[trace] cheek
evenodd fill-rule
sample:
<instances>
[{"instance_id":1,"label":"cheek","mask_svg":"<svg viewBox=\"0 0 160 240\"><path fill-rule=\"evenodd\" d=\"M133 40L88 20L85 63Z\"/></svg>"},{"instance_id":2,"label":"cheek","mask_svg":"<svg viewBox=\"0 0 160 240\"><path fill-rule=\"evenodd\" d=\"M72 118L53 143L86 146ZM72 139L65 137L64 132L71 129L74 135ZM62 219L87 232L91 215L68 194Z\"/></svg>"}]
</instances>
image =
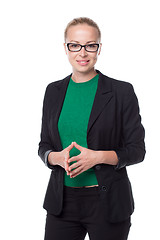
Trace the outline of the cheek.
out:
<instances>
[{"instance_id":1,"label":"cheek","mask_svg":"<svg viewBox=\"0 0 160 240\"><path fill-rule=\"evenodd\" d=\"M97 61L98 55L96 54L93 58L94 61Z\"/></svg>"},{"instance_id":2,"label":"cheek","mask_svg":"<svg viewBox=\"0 0 160 240\"><path fill-rule=\"evenodd\" d=\"M68 59L71 63L76 57L76 55L74 54L70 54L72 53L68 54L67 53Z\"/></svg>"}]
</instances>

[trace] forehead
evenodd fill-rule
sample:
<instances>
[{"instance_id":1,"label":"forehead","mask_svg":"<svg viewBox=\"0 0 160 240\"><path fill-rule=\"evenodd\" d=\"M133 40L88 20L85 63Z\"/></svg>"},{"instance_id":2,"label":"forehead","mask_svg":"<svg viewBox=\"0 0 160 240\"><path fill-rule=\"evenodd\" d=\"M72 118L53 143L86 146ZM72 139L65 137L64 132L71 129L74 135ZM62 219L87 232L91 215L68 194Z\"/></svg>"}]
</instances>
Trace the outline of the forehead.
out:
<instances>
[{"instance_id":1,"label":"forehead","mask_svg":"<svg viewBox=\"0 0 160 240\"><path fill-rule=\"evenodd\" d=\"M82 43L90 41L98 41L99 37L98 30L94 27L90 26L86 24L77 24L79 25L71 26L70 26L67 32L67 41L74 41L74 40L79 42Z\"/></svg>"}]
</instances>

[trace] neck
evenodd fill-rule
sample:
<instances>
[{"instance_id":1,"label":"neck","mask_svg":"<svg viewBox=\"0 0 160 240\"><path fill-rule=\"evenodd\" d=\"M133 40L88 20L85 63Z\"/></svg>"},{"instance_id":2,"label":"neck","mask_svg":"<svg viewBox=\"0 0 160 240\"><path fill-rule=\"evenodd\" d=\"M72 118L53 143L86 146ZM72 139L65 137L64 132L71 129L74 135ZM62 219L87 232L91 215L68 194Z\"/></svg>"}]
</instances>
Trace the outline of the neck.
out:
<instances>
[{"instance_id":1,"label":"neck","mask_svg":"<svg viewBox=\"0 0 160 240\"><path fill-rule=\"evenodd\" d=\"M89 81L91 79L97 75L97 73L94 68L92 71L87 73L75 72L73 70L72 76L71 76L73 81L78 83L85 82Z\"/></svg>"}]
</instances>

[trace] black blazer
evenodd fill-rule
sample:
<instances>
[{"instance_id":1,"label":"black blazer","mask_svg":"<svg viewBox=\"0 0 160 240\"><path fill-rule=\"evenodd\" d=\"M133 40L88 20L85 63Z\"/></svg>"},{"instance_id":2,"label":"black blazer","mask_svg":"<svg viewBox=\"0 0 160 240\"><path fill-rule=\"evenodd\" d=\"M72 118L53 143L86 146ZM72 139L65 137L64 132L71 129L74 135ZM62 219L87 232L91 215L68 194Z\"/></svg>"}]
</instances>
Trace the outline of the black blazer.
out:
<instances>
[{"instance_id":1,"label":"black blazer","mask_svg":"<svg viewBox=\"0 0 160 240\"><path fill-rule=\"evenodd\" d=\"M134 204L130 182L127 175L126 166L138 163L143 161L145 153L144 136L144 129L141 123L141 118L139 114L139 108L137 99L132 86L130 83L119 81L108 77L97 71L99 74L98 86L89 120L87 132L87 143L89 149L98 150L114 150L117 154L119 161L118 165L114 166L105 164L99 164L93 167L98 181L100 194L100 201L105 213L106 219L111 222L116 222L125 220L134 212ZM65 79L53 82L47 86L43 104L43 111L41 137L38 153L42 160L45 161L46 154L49 150L56 151L61 151L62 147L58 130L58 121L68 85L71 75L68 75ZM43 206L43 207L52 214L57 215L61 213L63 206L63 191L64 169L57 165L55 166L48 165L52 170Z\"/></svg>"}]
</instances>

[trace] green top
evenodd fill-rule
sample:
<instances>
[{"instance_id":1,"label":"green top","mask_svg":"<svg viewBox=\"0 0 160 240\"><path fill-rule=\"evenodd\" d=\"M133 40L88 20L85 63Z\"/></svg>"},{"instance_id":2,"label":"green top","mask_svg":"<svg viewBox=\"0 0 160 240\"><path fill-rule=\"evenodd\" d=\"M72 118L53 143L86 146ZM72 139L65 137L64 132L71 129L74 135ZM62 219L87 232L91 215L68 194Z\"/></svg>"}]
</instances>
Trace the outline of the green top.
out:
<instances>
[{"instance_id":1,"label":"green top","mask_svg":"<svg viewBox=\"0 0 160 240\"><path fill-rule=\"evenodd\" d=\"M90 115L97 88L99 75L97 75L90 80L86 82L78 83L75 82L70 78L64 101L60 115L58 123L58 128L61 141L63 149L69 146L72 142L76 142L78 144L83 147L88 148L87 141L87 129ZM74 187L78 187L96 185L98 184L96 176L93 167L74 178L70 178L65 171L64 181L64 185ZM80 151L74 147L70 152L70 157L79 155Z\"/></svg>"}]
</instances>

